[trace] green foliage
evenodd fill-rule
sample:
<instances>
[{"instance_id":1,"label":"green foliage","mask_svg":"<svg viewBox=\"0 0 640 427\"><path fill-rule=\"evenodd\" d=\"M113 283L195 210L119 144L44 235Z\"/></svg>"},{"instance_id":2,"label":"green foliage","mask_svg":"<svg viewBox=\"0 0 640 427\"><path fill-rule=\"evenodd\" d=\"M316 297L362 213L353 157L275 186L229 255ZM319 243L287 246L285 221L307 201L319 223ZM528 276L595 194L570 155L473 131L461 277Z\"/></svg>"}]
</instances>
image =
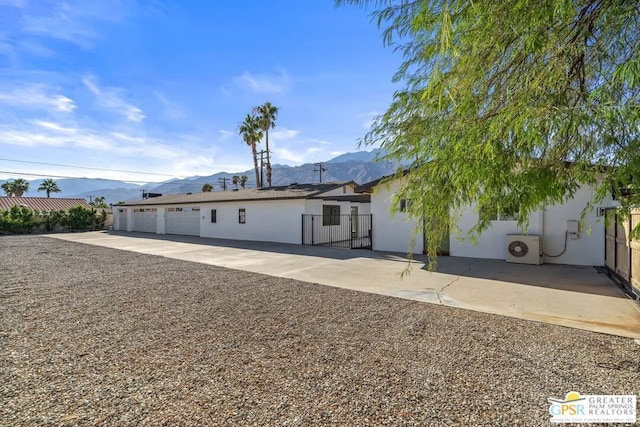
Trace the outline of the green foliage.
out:
<instances>
[{"instance_id":1,"label":"green foliage","mask_svg":"<svg viewBox=\"0 0 640 427\"><path fill-rule=\"evenodd\" d=\"M15 205L10 210L6 211L0 210L0 231L15 234L29 233L33 230L34 226L33 212L29 208L21 206Z\"/></svg>"},{"instance_id":2,"label":"green foliage","mask_svg":"<svg viewBox=\"0 0 640 427\"><path fill-rule=\"evenodd\" d=\"M404 53L404 61L393 79L405 83L386 112L378 118L363 143L379 143L387 153L386 159L412 164L395 198L416 200L409 211L414 218L430 218L434 224L428 229L429 255L435 256L438 243L448 227L454 228L459 214L469 206L477 205L480 212L487 212L496 206L516 207L520 227L526 228L529 215L543 206L560 202L574 194L581 185L592 185L596 190L588 208L601 202L610 190L620 197L624 214L640 202L640 68L638 56L640 49L640 11L637 2L614 1L566 0L471 2L460 0L424 0L403 2L355 0L337 3L374 4L381 8L372 14L384 31L383 41ZM490 225L489 215L481 215L471 233L473 238Z\"/></svg>"},{"instance_id":3,"label":"green foliage","mask_svg":"<svg viewBox=\"0 0 640 427\"><path fill-rule=\"evenodd\" d=\"M103 196L98 196L100 197L95 197L91 202L90 200L89 205L93 207L93 208L106 209L108 208L105 197Z\"/></svg>"},{"instance_id":4,"label":"green foliage","mask_svg":"<svg viewBox=\"0 0 640 427\"><path fill-rule=\"evenodd\" d=\"M96 215L95 211L85 208L81 206L77 206L68 210L63 222L63 226L64 225L71 230L77 231L80 230L88 230L93 228L94 224L94 220Z\"/></svg>"},{"instance_id":5,"label":"green foliage","mask_svg":"<svg viewBox=\"0 0 640 427\"><path fill-rule=\"evenodd\" d=\"M204 183L202 187L202 192L209 192L213 191L213 185L210 183Z\"/></svg>"},{"instance_id":6,"label":"green foliage","mask_svg":"<svg viewBox=\"0 0 640 427\"><path fill-rule=\"evenodd\" d=\"M0 233L9 234L17 234L37 232L47 232L54 231L58 228L74 231L83 231L103 229L107 218L107 213L103 210L99 212L79 206L72 208L67 211L59 211L43 212L33 211L27 207L15 205L8 211L0 210Z\"/></svg>"}]
</instances>

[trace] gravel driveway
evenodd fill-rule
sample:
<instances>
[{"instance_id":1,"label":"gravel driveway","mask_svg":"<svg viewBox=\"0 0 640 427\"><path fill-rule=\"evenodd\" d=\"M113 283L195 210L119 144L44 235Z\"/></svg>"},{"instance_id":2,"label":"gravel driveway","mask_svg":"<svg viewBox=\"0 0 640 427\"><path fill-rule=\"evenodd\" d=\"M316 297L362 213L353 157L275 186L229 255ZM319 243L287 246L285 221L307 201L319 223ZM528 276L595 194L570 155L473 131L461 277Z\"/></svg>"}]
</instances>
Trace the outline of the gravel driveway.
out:
<instances>
[{"instance_id":1,"label":"gravel driveway","mask_svg":"<svg viewBox=\"0 0 640 427\"><path fill-rule=\"evenodd\" d=\"M0 423L13 426L52 425L172 425L292 425L430 425L549 425L547 397L562 397L571 389L584 394L640 394L640 346L632 340L475 312L226 269L211 266L34 236L0 236Z\"/></svg>"}]
</instances>

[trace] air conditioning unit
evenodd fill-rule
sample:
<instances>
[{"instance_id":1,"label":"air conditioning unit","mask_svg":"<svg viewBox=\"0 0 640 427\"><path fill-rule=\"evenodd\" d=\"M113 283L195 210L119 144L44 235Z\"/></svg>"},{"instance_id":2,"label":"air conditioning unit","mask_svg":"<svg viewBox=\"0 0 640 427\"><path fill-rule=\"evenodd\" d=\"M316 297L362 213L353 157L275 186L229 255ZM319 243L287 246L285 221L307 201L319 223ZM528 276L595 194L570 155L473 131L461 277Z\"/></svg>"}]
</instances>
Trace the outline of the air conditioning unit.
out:
<instances>
[{"instance_id":1,"label":"air conditioning unit","mask_svg":"<svg viewBox=\"0 0 640 427\"><path fill-rule=\"evenodd\" d=\"M542 264L542 256L540 240L540 236L536 235L522 235L508 234L506 237L506 244L507 248L506 261L513 263L533 264L537 265Z\"/></svg>"}]
</instances>

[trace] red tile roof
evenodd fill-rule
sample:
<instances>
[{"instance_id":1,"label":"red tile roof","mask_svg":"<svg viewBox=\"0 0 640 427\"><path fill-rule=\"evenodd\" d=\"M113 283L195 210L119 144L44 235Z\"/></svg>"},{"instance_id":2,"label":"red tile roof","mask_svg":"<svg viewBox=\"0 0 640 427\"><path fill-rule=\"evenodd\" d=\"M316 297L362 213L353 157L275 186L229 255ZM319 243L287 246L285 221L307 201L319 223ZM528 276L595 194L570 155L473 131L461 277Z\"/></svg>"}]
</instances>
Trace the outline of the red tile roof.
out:
<instances>
[{"instance_id":1,"label":"red tile roof","mask_svg":"<svg viewBox=\"0 0 640 427\"><path fill-rule=\"evenodd\" d=\"M8 197L0 196L0 210L9 210L15 205L25 206L33 210L44 211L58 211L63 210L65 211L79 205L89 209L92 207L82 198L57 198L35 197Z\"/></svg>"}]
</instances>

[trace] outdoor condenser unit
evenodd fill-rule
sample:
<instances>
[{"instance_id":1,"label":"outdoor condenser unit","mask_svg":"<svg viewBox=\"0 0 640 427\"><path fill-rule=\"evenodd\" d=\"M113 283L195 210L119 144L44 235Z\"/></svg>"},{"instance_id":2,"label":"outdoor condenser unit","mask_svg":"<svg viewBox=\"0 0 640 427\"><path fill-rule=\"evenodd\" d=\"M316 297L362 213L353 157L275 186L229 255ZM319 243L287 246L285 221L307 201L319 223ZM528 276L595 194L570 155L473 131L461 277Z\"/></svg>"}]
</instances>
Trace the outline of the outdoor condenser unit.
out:
<instances>
[{"instance_id":1,"label":"outdoor condenser unit","mask_svg":"<svg viewBox=\"0 0 640 427\"><path fill-rule=\"evenodd\" d=\"M506 261L513 263L533 264L537 265L542 264L542 257L540 240L540 236L536 235L524 235L508 234L506 237Z\"/></svg>"}]
</instances>

